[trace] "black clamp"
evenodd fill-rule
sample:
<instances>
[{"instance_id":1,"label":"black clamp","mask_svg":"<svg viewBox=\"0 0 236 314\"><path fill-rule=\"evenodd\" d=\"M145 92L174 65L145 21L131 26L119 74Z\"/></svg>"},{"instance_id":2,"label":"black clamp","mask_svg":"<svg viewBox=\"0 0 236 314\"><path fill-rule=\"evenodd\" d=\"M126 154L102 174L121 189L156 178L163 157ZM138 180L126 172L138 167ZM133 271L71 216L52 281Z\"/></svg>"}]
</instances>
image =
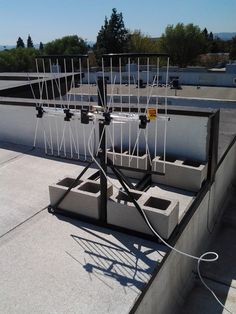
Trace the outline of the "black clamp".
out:
<instances>
[{"instance_id":1,"label":"black clamp","mask_svg":"<svg viewBox=\"0 0 236 314\"><path fill-rule=\"evenodd\" d=\"M36 106L37 113L36 117L38 118L42 118L43 117L43 113L46 111L44 111L42 106Z\"/></svg>"},{"instance_id":2,"label":"black clamp","mask_svg":"<svg viewBox=\"0 0 236 314\"><path fill-rule=\"evenodd\" d=\"M89 114L88 116L89 110L87 109L81 109L81 123L84 124L89 124Z\"/></svg>"},{"instance_id":3,"label":"black clamp","mask_svg":"<svg viewBox=\"0 0 236 314\"><path fill-rule=\"evenodd\" d=\"M147 123L151 122L150 121L147 117L146 115L140 115L139 118L140 122L139 127L141 129L146 129Z\"/></svg>"},{"instance_id":4,"label":"black clamp","mask_svg":"<svg viewBox=\"0 0 236 314\"><path fill-rule=\"evenodd\" d=\"M103 120L104 125L110 125L111 119L112 119L110 113L111 112L104 112L103 114L104 118L104 122Z\"/></svg>"},{"instance_id":5,"label":"black clamp","mask_svg":"<svg viewBox=\"0 0 236 314\"><path fill-rule=\"evenodd\" d=\"M65 117L64 116L64 121L70 121L71 117L72 119L73 113L70 112L70 109L64 109Z\"/></svg>"}]
</instances>

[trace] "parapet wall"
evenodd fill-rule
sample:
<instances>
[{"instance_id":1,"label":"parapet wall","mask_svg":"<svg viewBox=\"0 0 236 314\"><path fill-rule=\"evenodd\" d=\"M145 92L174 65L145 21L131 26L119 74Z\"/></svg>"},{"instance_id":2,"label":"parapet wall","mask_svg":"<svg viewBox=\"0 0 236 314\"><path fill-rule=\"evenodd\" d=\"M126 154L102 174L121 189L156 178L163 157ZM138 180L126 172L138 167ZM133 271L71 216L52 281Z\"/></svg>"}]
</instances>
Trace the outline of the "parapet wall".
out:
<instances>
[{"instance_id":1,"label":"parapet wall","mask_svg":"<svg viewBox=\"0 0 236 314\"><path fill-rule=\"evenodd\" d=\"M207 160L209 145L209 118L206 116L190 116L183 114L170 114L170 119L167 123L167 130L166 153L171 155L182 156L189 159L203 161ZM36 124L37 121L35 108L31 107L7 105L0 105L0 141L2 141L30 146L33 146ZM82 125L73 121L69 122L64 122L63 117L58 122L57 127L55 124L55 118L46 116L46 118L40 119L38 128L36 146L44 149L45 144L44 139L43 126L48 134L48 140L50 140L49 135L51 131L53 144L56 151L57 141L56 126L61 134L65 123L71 123L71 129L76 140L76 134L79 134L79 148L80 154L88 155L87 144L91 129L91 125ZM164 132L165 124L164 120L156 120L149 123L147 131L148 135L148 143L150 151L153 153L154 149L155 134L157 134L156 138L157 142L157 154L163 155L164 143ZM128 138L127 134L131 134L131 145L134 145L137 137L138 128L138 124L133 124L129 130L129 124L123 124L123 146L128 146ZM112 133L114 128L114 139L115 145L120 146L120 125L116 124L109 127ZM67 151L70 151L70 143L69 128L66 129L67 134L65 144ZM145 145L145 139L142 133L140 137L140 146ZM96 134L97 138L98 141L98 134Z\"/></svg>"},{"instance_id":2,"label":"parapet wall","mask_svg":"<svg viewBox=\"0 0 236 314\"><path fill-rule=\"evenodd\" d=\"M215 174L215 180L201 191L193 206L195 211L187 223L176 243L175 248L182 251L199 257L207 248L214 235L213 231L216 227L223 212L228 193L235 178L236 168L236 141L234 140L231 146L221 161ZM193 284L193 271L196 271L197 262L189 258L172 251L171 250L159 271L153 278L147 290L139 299L131 312L140 313L144 313L169 314L176 313L183 303L185 297Z\"/></svg>"}]
</instances>

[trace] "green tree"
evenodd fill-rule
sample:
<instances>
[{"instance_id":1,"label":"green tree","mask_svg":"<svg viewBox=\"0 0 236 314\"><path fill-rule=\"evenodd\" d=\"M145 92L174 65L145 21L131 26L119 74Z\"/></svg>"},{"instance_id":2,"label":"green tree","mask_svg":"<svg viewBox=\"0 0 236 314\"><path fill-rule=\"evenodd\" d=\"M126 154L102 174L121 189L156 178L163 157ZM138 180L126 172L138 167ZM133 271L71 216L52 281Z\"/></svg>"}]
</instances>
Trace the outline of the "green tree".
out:
<instances>
[{"instance_id":1,"label":"green tree","mask_svg":"<svg viewBox=\"0 0 236 314\"><path fill-rule=\"evenodd\" d=\"M236 36L232 38L232 40L230 49L229 53L230 52L229 58L232 60L236 60Z\"/></svg>"},{"instance_id":2,"label":"green tree","mask_svg":"<svg viewBox=\"0 0 236 314\"><path fill-rule=\"evenodd\" d=\"M16 48L25 48L25 45L23 40L20 36L17 41Z\"/></svg>"},{"instance_id":3,"label":"green tree","mask_svg":"<svg viewBox=\"0 0 236 314\"><path fill-rule=\"evenodd\" d=\"M88 49L86 42L81 38L76 35L71 35L73 36L66 36L59 39L54 40L48 43L44 46L44 50L46 54L53 55L57 55L78 54L82 54L87 53Z\"/></svg>"},{"instance_id":4,"label":"green tree","mask_svg":"<svg viewBox=\"0 0 236 314\"><path fill-rule=\"evenodd\" d=\"M105 17L104 25L101 28L97 36L97 39L95 47L95 52L99 60L102 54L107 53L121 53L127 51L128 35L128 31L125 27L122 13L118 13L116 9L112 8L112 13L109 20Z\"/></svg>"},{"instance_id":5,"label":"green tree","mask_svg":"<svg viewBox=\"0 0 236 314\"><path fill-rule=\"evenodd\" d=\"M39 49L41 52L44 48L43 43L41 41L39 45Z\"/></svg>"},{"instance_id":6,"label":"green tree","mask_svg":"<svg viewBox=\"0 0 236 314\"><path fill-rule=\"evenodd\" d=\"M35 67L35 57L39 54L38 50L32 48L24 49L14 48L16 49L12 49L0 52L0 71L15 72L33 72L36 70Z\"/></svg>"},{"instance_id":7,"label":"green tree","mask_svg":"<svg viewBox=\"0 0 236 314\"><path fill-rule=\"evenodd\" d=\"M207 41L209 38L209 36L207 28L203 28L205 29L202 31L202 33Z\"/></svg>"},{"instance_id":8,"label":"green tree","mask_svg":"<svg viewBox=\"0 0 236 314\"><path fill-rule=\"evenodd\" d=\"M192 24L185 25L179 22L175 27L172 25L167 26L165 33L161 36L160 43L161 48L163 52L166 52L170 54L171 61L174 65L178 65L182 67L195 64L198 56L199 55L204 52L206 45L206 40L202 32L199 27Z\"/></svg>"},{"instance_id":9,"label":"green tree","mask_svg":"<svg viewBox=\"0 0 236 314\"><path fill-rule=\"evenodd\" d=\"M30 35L28 35L27 42L27 48L34 48L33 42Z\"/></svg>"},{"instance_id":10,"label":"green tree","mask_svg":"<svg viewBox=\"0 0 236 314\"><path fill-rule=\"evenodd\" d=\"M212 41L214 40L214 36L212 32L210 32L208 38L211 42Z\"/></svg>"},{"instance_id":11,"label":"green tree","mask_svg":"<svg viewBox=\"0 0 236 314\"><path fill-rule=\"evenodd\" d=\"M149 53L147 52L154 53L159 51L158 40L156 39L154 39L149 36L145 35L139 30L135 30L135 31L129 34L128 45L128 49L130 52Z\"/></svg>"}]
</instances>

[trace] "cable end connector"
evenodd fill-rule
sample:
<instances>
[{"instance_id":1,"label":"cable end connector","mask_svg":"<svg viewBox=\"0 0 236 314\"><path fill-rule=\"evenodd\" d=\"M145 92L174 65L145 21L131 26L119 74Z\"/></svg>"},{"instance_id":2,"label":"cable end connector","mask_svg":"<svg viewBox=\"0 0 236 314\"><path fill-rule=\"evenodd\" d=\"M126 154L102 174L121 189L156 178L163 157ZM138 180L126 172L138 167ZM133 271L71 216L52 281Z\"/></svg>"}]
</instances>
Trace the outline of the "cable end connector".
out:
<instances>
[{"instance_id":1,"label":"cable end connector","mask_svg":"<svg viewBox=\"0 0 236 314\"><path fill-rule=\"evenodd\" d=\"M70 121L71 117L72 119L73 113L70 112L70 109L64 109L65 117L64 116L64 121Z\"/></svg>"},{"instance_id":2,"label":"cable end connector","mask_svg":"<svg viewBox=\"0 0 236 314\"><path fill-rule=\"evenodd\" d=\"M56 213L55 212L54 208L52 207L54 206L49 205L48 208L48 212L52 214Z\"/></svg>"},{"instance_id":3,"label":"cable end connector","mask_svg":"<svg viewBox=\"0 0 236 314\"><path fill-rule=\"evenodd\" d=\"M150 121L147 117L146 115L140 115L139 118L140 122L139 127L141 129L146 129L147 123L151 122Z\"/></svg>"},{"instance_id":4,"label":"cable end connector","mask_svg":"<svg viewBox=\"0 0 236 314\"><path fill-rule=\"evenodd\" d=\"M42 118L45 111L44 111L42 106L36 106L37 113L36 116L38 118Z\"/></svg>"},{"instance_id":5,"label":"cable end connector","mask_svg":"<svg viewBox=\"0 0 236 314\"><path fill-rule=\"evenodd\" d=\"M89 110L87 109L81 109L81 123L84 124L89 124L89 114L88 116Z\"/></svg>"},{"instance_id":6,"label":"cable end connector","mask_svg":"<svg viewBox=\"0 0 236 314\"><path fill-rule=\"evenodd\" d=\"M103 120L104 125L110 125L110 123L112 118L110 112L104 112L103 114L104 118L104 122Z\"/></svg>"}]
</instances>

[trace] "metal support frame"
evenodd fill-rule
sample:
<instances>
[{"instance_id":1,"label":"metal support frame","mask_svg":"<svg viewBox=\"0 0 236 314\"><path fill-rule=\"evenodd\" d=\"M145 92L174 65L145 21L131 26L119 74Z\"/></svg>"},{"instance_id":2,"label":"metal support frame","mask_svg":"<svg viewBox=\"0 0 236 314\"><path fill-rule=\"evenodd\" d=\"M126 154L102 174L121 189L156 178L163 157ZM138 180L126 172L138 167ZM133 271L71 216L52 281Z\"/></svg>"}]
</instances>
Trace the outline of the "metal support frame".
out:
<instances>
[{"instance_id":1,"label":"metal support frame","mask_svg":"<svg viewBox=\"0 0 236 314\"><path fill-rule=\"evenodd\" d=\"M99 150L100 165L103 170L104 171L100 170L100 183L101 199L99 213L99 217L101 221L106 222L107 220L107 179L105 175L106 173L107 175L106 155L106 131L105 126L102 121L99 124L99 132L101 140L100 151Z\"/></svg>"},{"instance_id":2,"label":"metal support frame","mask_svg":"<svg viewBox=\"0 0 236 314\"><path fill-rule=\"evenodd\" d=\"M99 217L102 222L106 222L107 220L107 180L106 176L107 172L106 157L106 125L105 120L99 122L99 137L101 142L100 147L99 154L101 170L100 171L100 184L101 198L99 212ZM104 107L104 110L106 114L107 96L107 87L106 80L103 80L103 78L99 78L98 81L98 103L99 105Z\"/></svg>"},{"instance_id":3,"label":"metal support frame","mask_svg":"<svg viewBox=\"0 0 236 314\"><path fill-rule=\"evenodd\" d=\"M131 231L124 228L114 226L107 223L107 166L111 169L115 176L117 178L126 194L128 195L131 201L149 227L151 226L155 231L155 229L150 222L150 226L146 220L144 213L140 206L128 189L143 190L151 184L151 174L165 175L162 173L150 170L145 170L115 165L113 163L107 156L106 147L107 136L106 131L106 126L110 124L111 117L107 107L107 83L104 77L100 77L97 82L98 90L98 103L103 109L103 118L99 122L100 152L99 150L100 167L102 168L93 175L88 178L92 179L96 179L100 177L100 194L101 199L99 211L99 219L94 221L93 219L88 218L61 210L59 206L63 200L93 163L94 162L89 162L87 165L56 203L48 207L49 212L63 214L70 216L75 216L80 217L85 220L91 220L95 223L107 226L114 227L119 230L125 231L129 233ZM209 155L210 169L208 173L208 181L213 179L217 162L217 146L218 138L214 140L214 136L218 130L219 118L219 112L211 114L214 118L212 125L210 137L210 151ZM121 169L126 170L135 171L144 173L145 175L135 186L128 180L122 172ZM147 120L146 115L140 115L140 128L145 128L148 121ZM116 54L115 57L123 56L124 57L136 57L138 54ZM187 112L190 115L205 115L209 116L209 113ZM84 123L87 124L88 120L86 112L84 112ZM43 113L38 109L39 118ZM185 110L180 113L178 111L177 114L184 114ZM164 108L159 111L164 113ZM205 184L201 191L207 186ZM133 233L142 235L138 232ZM110 53L107 57L111 57ZM159 55L163 57L167 55ZM172 237L176 237L175 233ZM176 112L171 109L170 111ZM149 56L153 56L151 53ZM143 233L142 236L146 236Z\"/></svg>"}]
</instances>

